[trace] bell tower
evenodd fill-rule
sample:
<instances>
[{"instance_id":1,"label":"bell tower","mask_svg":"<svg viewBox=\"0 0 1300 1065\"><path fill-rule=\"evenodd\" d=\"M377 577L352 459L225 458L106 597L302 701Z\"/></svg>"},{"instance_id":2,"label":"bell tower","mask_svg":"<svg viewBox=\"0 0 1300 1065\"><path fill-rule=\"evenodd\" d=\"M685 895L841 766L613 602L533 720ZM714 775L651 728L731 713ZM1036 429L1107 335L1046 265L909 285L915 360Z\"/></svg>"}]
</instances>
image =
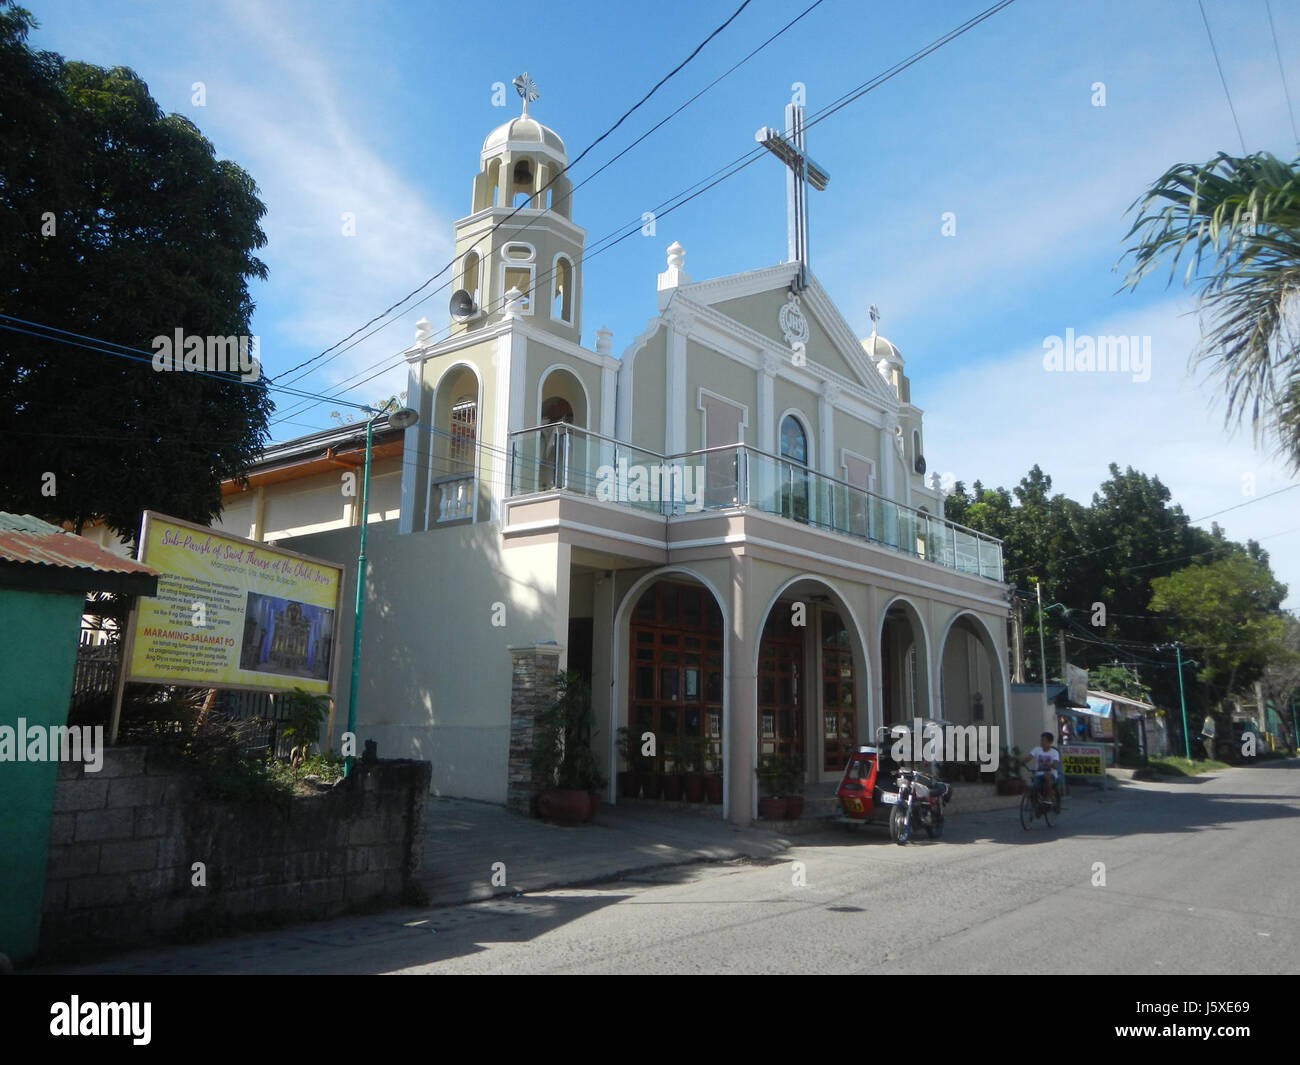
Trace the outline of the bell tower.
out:
<instances>
[{"instance_id":1,"label":"bell tower","mask_svg":"<svg viewBox=\"0 0 1300 1065\"><path fill-rule=\"evenodd\" d=\"M480 329L510 315L579 344L581 333L581 278L585 231L570 221L572 186L565 173L567 157L562 138L530 116L529 105L540 97L526 72L513 81L522 102L521 115L494 129L483 142L479 172L473 181L471 213L455 223L456 270L451 311L453 333ZM522 295L512 301L514 290Z\"/></svg>"}]
</instances>

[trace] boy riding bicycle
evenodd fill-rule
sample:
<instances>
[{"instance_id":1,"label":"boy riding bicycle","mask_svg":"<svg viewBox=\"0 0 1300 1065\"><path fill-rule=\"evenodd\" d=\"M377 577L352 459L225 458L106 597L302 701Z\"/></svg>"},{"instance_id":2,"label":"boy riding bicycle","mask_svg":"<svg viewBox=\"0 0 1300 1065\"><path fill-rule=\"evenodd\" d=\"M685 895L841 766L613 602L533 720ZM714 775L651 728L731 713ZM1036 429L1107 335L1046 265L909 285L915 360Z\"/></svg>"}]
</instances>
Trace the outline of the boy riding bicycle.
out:
<instances>
[{"instance_id":1,"label":"boy riding bicycle","mask_svg":"<svg viewBox=\"0 0 1300 1065\"><path fill-rule=\"evenodd\" d=\"M1056 786L1061 762L1059 752L1052 745L1054 737L1051 732L1043 732L1040 738L1040 747L1035 748L1022 760L1022 764L1034 763L1033 788L1042 790L1047 803L1055 805L1057 801Z\"/></svg>"}]
</instances>

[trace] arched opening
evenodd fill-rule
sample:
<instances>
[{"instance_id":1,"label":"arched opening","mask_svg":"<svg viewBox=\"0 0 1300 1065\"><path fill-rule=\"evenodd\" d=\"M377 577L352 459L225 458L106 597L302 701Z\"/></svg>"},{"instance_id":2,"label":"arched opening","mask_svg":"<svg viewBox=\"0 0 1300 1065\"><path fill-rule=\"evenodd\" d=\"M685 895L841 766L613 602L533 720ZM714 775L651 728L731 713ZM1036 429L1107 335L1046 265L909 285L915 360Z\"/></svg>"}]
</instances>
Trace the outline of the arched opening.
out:
<instances>
[{"instance_id":1,"label":"arched opening","mask_svg":"<svg viewBox=\"0 0 1300 1065\"><path fill-rule=\"evenodd\" d=\"M914 718L929 719L932 714L929 686L929 655L925 630L918 612L910 602L897 598L887 608L881 624L881 635L882 725L911 724Z\"/></svg>"},{"instance_id":2,"label":"arched opening","mask_svg":"<svg viewBox=\"0 0 1300 1065\"><path fill-rule=\"evenodd\" d=\"M1002 658L986 627L973 615L965 613L954 617L945 635L940 661L940 705L943 718L960 725L999 725L1005 731L1007 711L1001 665Z\"/></svg>"},{"instance_id":3,"label":"arched opening","mask_svg":"<svg viewBox=\"0 0 1300 1065\"><path fill-rule=\"evenodd\" d=\"M809 479L807 473L809 462L809 434L801 420L792 414L786 414L780 425L781 485L781 512L783 516L802 522L809 521Z\"/></svg>"},{"instance_id":4,"label":"arched opening","mask_svg":"<svg viewBox=\"0 0 1300 1065\"><path fill-rule=\"evenodd\" d=\"M470 251L465 256L463 262L461 288L468 292L473 299L476 305L480 305L479 283L480 259L477 251Z\"/></svg>"},{"instance_id":5,"label":"arched opening","mask_svg":"<svg viewBox=\"0 0 1300 1065\"><path fill-rule=\"evenodd\" d=\"M867 648L853 612L833 588L819 580L806 577L793 580L778 592L767 613L757 651L756 733L758 758L776 754L803 768L808 783L838 780L862 736L870 736L870 722Z\"/></svg>"},{"instance_id":6,"label":"arched opening","mask_svg":"<svg viewBox=\"0 0 1300 1065\"><path fill-rule=\"evenodd\" d=\"M553 273L552 318L573 325L573 265L567 257L559 256L556 261Z\"/></svg>"},{"instance_id":7,"label":"arched opening","mask_svg":"<svg viewBox=\"0 0 1300 1065\"><path fill-rule=\"evenodd\" d=\"M583 433L569 433L560 428L548 429L541 431L539 443L539 491L560 487L573 487L579 490L586 490L588 439ZM543 426L575 426L581 429L587 427L587 404L585 391L577 377L567 369L556 367L544 375L539 388L539 424Z\"/></svg>"},{"instance_id":8,"label":"arched opening","mask_svg":"<svg viewBox=\"0 0 1300 1065\"><path fill-rule=\"evenodd\" d=\"M439 381L435 394L434 437L431 449L430 480L426 526L472 519L477 461L477 428L479 408L479 382L471 367L461 365L449 369Z\"/></svg>"},{"instance_id":9,"label":"arched opening","mask_svg":"<svg viewBox=\"0 0 1300 1065\"><path fill-rule=\"evenodd\" d=\"M661 578L640 592L629 618L628 728L638 741L647 732L655 736L655 755L641 760L642 773L657 775L645 797L674 797L664 792L664 778L688 771L721 776L723 760L724 633L721 609L711 592L702 585Z\"/></svg>"},{"instance_id":10,"label":"arched opening","mask_svg":"<svg viewBox=\"0 0 1300 1065\"><path fill-rule=\"evenodd\" d=\"M526 208L532 206L532 202L535 191L535 178L536 172L531 160L524 158L515 162L511 176L511 186L512 206L517 208L522 207Z\"/></svg>"}]
</instances>

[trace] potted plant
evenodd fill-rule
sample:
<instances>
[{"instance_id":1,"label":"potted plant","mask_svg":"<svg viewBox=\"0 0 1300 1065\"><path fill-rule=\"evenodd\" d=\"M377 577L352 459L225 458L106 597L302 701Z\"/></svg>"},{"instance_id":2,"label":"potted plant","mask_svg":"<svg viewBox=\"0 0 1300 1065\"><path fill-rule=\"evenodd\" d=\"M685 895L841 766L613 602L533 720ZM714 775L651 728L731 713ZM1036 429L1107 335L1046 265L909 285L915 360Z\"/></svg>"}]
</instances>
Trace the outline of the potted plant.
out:
<instances>
[{"instance_id":1,"label":"potted plant","mask_svg":"<svg viewBox=\"0 0 1300 1065\"><path fill-rule=\"evenodd\" d=\"M637 798L641 790L640 756L636 741L629 727L624 726L617 729L617 747L619 756L627 767L624 771L619 772L617 778L620 797L632 799Z\"/></svg>"},{"instance_id":2,"label":"potted plant","mask_svg":"<svg viewBox=\"0 0 1300 1065\"><path fill-rule=\"evenodd\" d=\"M759 764L755 771L759 782L760 796L758 803L759 816L766 820L785 820L787 805L786 793L788 777L788 766L784 758L775 754L765 754L760 759Z\"/></svg>"},{"instance_id":3,"label":"potted plant","mask_svg":"<svg viewBox=\"0 0 1300 1065\"><path fill-rule=\"evenodd\" d=\"M683 760L682 741L678 740L667 746L664 759L664 771L660 777L662 796L665 801L677 802L682 799L683 789Z\"/></svg>"},{"instance_id":4,"label":"potted plant","mask_svg":"<svg viewBox=\"0 0 1300 1065\"><path fill-rule=\"evenodd\" d=\"M785 789L786 793L786 818L791 820L801 818L804 807L804 798L802 793L805 774L802 760L792 757L787 760Z\"/></svg>"},{"instance_id":5,"label":"potted plant","mask_svg":"<svg viewBox=\"0 0 1300 1065\"><path fill-rule=\"evenodd\" d=\"M705 791L707 803L714 805L721 805L723 800L723 761L719 752L714 752L710 757L710 771L705 777Z\"/></svg>"},{"instance_id":6,"label":"potted plant","mask_svg":"<svg viewBox=\"0 0 1300 1065\"><path fill-rule=\"evenodd\" d=\"M997 795L1008 795L1021 794L1024 789L1024 781L1020 773L1020 762L1021 752L1019 747L1013 747L1010 752L1004 747L1001 752L1001 756L997 773L996 785Z\"/></svg>"},{"instance_id":7,"label":"potted plant","mask_svg":"<svg viewBox=\"0 0 1300 1065\"><path fill-rule=\"evenodd\" d=\"M687 802L698 803L704 801L705 781L703 770L705 747L705 742L702 737L692 736L684 739L681 744L681 767L684 773L683 782L684 795Z\"/></svg>"},{"instance_id":8,"label":"potted plant","mask_svg":"<svg viewBox=\"0 0 1300 1065\"><path fill-rule=\"evenodd\" d=\"M557 676L555 702L535 717L532 765L535 780L541 787L537 811L542 818L566 822L590 821L600 800L598 793L605 783L590 744L592 714L590 689L577 673L565 673Z\"/></svg>"}]
</instances>

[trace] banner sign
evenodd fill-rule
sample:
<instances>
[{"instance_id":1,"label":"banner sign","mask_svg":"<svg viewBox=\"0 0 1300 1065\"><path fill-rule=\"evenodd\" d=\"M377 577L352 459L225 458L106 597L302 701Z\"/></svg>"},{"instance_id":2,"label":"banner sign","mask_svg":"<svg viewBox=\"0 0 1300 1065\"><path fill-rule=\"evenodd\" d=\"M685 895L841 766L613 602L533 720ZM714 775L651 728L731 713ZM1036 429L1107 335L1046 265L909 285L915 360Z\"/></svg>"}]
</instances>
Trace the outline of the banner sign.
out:
<instances>
[{"instance_id":1,"label":"banner sign","mask_svg":"<svg viewBox=\"0 0 1300 1065\"><path fill-rule=\"evenodd\" d=\"M1066 673L1068 698L1071 705L1075 707L1084 707L1088 702L1089 675L1087 670L1077 666L1066 664Z\"/></svg>"},{"instance_id":2,"label":"banner sign","mask_svg":"<svg viewBox=\"0 0 1300 1065\"><path fill-rule=\"evenodd\" d=\"M1104 750L1101 746L1083 745L1068 745L1061 748L1063 774L1074 776L1092 776L1105 777L1104 758Z\"/></svg>"},{"instance_id":3,"label":"banner sign","mask_svg":"<svg viewBox=\"0 0 1300 1065\"><path fill-rule=\"evenodd\" d=\"M160 573L157 596L140 598L129 634L128 679L132 681L281 692L297 688L319 694L332 693L333 662L343 570L340 566L146 511L139 542L139 559Z\"/></svg>"}]
</instances>

